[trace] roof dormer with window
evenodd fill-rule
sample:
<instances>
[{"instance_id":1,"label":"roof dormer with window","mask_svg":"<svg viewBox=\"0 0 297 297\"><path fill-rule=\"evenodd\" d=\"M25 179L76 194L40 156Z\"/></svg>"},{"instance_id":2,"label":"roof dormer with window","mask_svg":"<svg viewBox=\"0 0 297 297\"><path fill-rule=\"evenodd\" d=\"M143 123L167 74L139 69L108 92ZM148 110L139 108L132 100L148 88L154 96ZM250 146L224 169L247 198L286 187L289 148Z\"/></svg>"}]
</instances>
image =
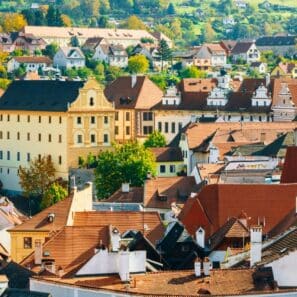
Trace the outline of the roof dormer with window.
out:
<instances>
[{"instance_id":1,"label":"roof dormer with window","mask_svg":"<svg viewBox=\"0 0 297 297\"><path fill-rule=\"evenodd\" d=\"M253 95L252 100L252 106L270 106L272 101L271 96L266 87L262 84L256 89L256 90Z\"/></svg>"},{"instance_id":2,"label":"roof dormer with window","mask_svg":"<svg viewBox=\"0 0 297 297\"><path fill-rule=\"evenodd\" d=\"M227 95L227 91L224 89L219 87L215 87L210 93L207 99L207 105L210 106L224 106L227 104L228 100Z\"/></svg>"},{"instance_id":3,"label":"roof dormer with window","mask_svg":"<svg viewBox=\"0 0 297 297\"><path fill-rule=\"evenodd\" d=\"M181 102L181 93L178 91L176 86L169 86L171 87L167 88L166 92L162 98L162 104L165 105L179 105Z\"/></svg>"}]
</instances>

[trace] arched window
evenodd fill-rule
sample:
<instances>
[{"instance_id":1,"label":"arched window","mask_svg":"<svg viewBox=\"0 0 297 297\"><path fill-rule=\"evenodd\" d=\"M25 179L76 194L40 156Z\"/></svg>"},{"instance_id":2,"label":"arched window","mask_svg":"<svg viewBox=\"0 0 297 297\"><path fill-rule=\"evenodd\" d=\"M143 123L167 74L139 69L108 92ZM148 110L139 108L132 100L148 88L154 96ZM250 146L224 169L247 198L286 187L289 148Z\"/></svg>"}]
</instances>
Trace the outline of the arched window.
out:
<instances>
[{"instance_id":1,"label":"arched window","mask_svg":"<svg viewBox=\"0 0 297 297\"><path fill-rule=\"evenodd\" d=\"M89 99L89 104L90 106L94 106L94 99L95 98L91 97Z\"/></svg>"}]
</instances>

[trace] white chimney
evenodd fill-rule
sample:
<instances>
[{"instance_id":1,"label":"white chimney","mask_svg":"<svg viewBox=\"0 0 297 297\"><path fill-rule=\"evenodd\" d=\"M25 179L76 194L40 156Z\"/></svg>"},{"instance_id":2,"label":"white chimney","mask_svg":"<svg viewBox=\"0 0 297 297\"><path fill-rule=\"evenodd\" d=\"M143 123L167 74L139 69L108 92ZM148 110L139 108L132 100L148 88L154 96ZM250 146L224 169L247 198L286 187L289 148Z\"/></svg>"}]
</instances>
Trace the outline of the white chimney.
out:
<instances>
[{"instance_id":1,"label":"white chimney","mask_svg":"<svg viewBox=\"0 0 297 297\"><path fill-rule=\"evenodd\" d=\"M119 230L117 228L113 228L110 233L111 243L111 250L114 252L118 251L120 247L120 242L121 238Z\"/></svg>"},{"instance_id":2,"label":"white chimney","mask_svg":"<svg viewBox=\"0 0 297 297\"><path fill-rule=\"evenodd\" d=\"M266 80L266 87L268 87L270 83L270 75L271 74L267 73L265 78Z\"/></svg>"},{"instance_id":3,"label":"white chimney","mask_svg":"<svg viewBox=\"0 0 297 297\"><path fill-rule=\"evenodd\" d=\"M122 192L125 193L129 193L130 189L129 183L122 183Z\"/></svg>"},{"instance_id":4,"label":"white chimney","mask_svg":"<svg viewBox=\"0 0 297 297\"><path fill-rule=\"evenodd\" d=\"M251 267L256 263L261 261L262 245L262 226L254 226L256 227L251 227L250 232L251 245L250 250L250 267Z\"/></svg>"},{"instance_id":5,"label":"white chimney","mask_svg":"<svg viewBox=\"0 0 297 297\"><path fill-rule=\"evenodd\" d=\"M137 75L133 74L131 77L131 87L134 88L137 82Z\"/></svg>"},{"instance_id":6,"label":"white chimney","mask_svg":"<svg viewBox=\"0 0 297 297\"><path fill-rule=\"evenodd\" d=\"M38 241L35 241L35 245L34 258L34 263L37 265L41 265L42 263L42 244L40 240L36 240Z\"/></svg>"},{"instance_id":7,"label":"white chimney","mask_svg":"<svg viewBox=\"0 0 297 297\"><path fill-rule=\"evenodd\" d=\"M118 257L118 262L119 268L118 266L119 275L121 279L123 282L127 282L130 280L129 269L129 261L130 255L129 251L120 251Z\"/></svg>"},{"instance_id":8,"label":"white chimney","mask_svg":"<svg viewBox=\"0 0 297 297\"><path fill-rule=\"evenodd\" d=\"M205 276L209 276L210 274L211 267L211 263L208 258L205 258L203 262L203 268L204 274Z\"/></svg>"},{"instance_id":9,"label":"white chimney","mask_svg":"<svg viewBox=\"0 0 297 297\"><path fill-rule=\"evenodd\" d=\"M195 275L196 277L200 277L201 275L201 261L200 263L199 259L197 259L194 264Z\"/></svg>"},{"instance_id":10,"label":"white chimney","mask_svg":"<svg viewBox=\"0 0 297 297\"><path fill-rule=\"evenodd\" d=\"M205 232L203 228L201 227L199 227L198 231L197 229L195 236L196 234L196 241L197 243L200 247L205 248Z\"/></svg>"}]
</instances>

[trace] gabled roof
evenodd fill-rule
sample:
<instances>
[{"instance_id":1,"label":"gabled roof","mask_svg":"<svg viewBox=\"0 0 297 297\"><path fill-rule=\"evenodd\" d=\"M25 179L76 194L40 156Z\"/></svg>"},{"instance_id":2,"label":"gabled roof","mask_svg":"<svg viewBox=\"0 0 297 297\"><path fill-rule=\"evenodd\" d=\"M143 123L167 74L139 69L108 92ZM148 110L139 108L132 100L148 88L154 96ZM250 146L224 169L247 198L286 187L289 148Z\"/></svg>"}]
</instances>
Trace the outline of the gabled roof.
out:
<instances>
[{"instance_id":1,"label":"gabled roof","mask_svg":"<svg viewBox=\"0 0 297 297\"><path fill-rule=\"evenodd\" d=\"M282 172L281 179L281 183L297 183L297 146L293 146L287 148L284 166Z\"/></svg>"},{"instance_id":2,"label":"gabled roof","mask_svg":"<svg viewBox=\"0 0 297 297\"><path fill-rule=\"evenodd\" d=\"M297 63L291 62L283 63L282 61L281 64L280 62L278 66L275 67L279 67L282 70L284 74L291 74L293 69L297 67Z\"/></svg>"},{"instance_id":3,"label":"gabled roof","mask_svg":"<svg viewBox=\"0 0 297 297\"><path fill-rule=\"evenodd\" d=\"M156 158L156 162L182 162L183 160L182 152L180 148L178 147L160 147L158 148L150 148L151 152L152 151Z\"/></svg>"},{"instance_id":4,"label":"gabled roof","mask_svg":"<svg viewBox=\"0 0 297 297\"><path fill-rule=\"evenodd\" d=\"M242 211L246 212L251 218L249 223L256 226L260 222L264 223L263 230L264 233L268 233L295 205L295 198L297 194L297 184L270 185L256 184L214 184L203 187L194 202L191 200L191 207L187 208L187 202L185 206L185 211L183 210L180 215L180 219L190 234L194 234L202 224L199 218L202 212L206 214L210 223L203 226L207 234L211 235L224 225L228 218L235 216Z\"/></svg>"},{"instance_id":5,"label":"gabled roof","mask_svg":"<svg viewBox=\"0 0 297 297\"><path fill-rule=\"evenodd\" d=\"M196 184L194 176L181 176L179 177L161 177L149 179L145 181L144 192L144 198L143 202L145 207L150 208L170 209L172 203L183 204L189 197L191 193L195 193L199 191L200 187ZM164 196L164 200L162 199Z\"/></svg>"},{"instance_id":6,"label":"gabled roof","mask_svg":"<svg viewBox=\"0 0 297 297\"><path fill-rule=\"evenodd\" d=\"M64 54L65 58L70 59L85 59L85 57L83 53L79 47L60 47L61 52ZM73 53L76 53L80 56L78 57L72 57Z\"/></svg>"},{"instance_id":7,"label":"gabled roof","mask_svg":"<svg viewBox=\"0 0 297 297\"><path fill-rule=\"evenodd\" d=\"M36 63L40 64L42 63L47 65L51 65L52 63L51 59L45 56L15 56L17 57L13 57L12 59L20 63Z\"/></svg>"},{"instance_id":8,"label":"gabled roof","mask_svg":"<svg viewBox=\"0 0 297 297\"><path fill-rule=\"evenodd\" d=\"M124 76L118 78L106 87L104 91L105 95L109 101L114 102L116 109L149 109L158 103L162 100L163 93L148 77L144 76L137 76L135 84L132 85L133 80L133 76Z\"/></svg>"},{"instance_id":9,"label":"gabled roof","mask_svg":"<svg viewBox=\"0 0 297 297\"><path fill-rule=\"evenodd\" d=\"M79 89L83 87L84 83L83 81L64 81L42 80L29 81L29 80L18 81L14 80L8 87L8 88L0 99L0 110L19 110L42 111L68 111L68 105L75 101L79 94Z\"/></svg>"},{"instance_id":10,"label":"gabled roof","mask_svg":"<svg viewBox=\"0 0 297 297\"><path fill-rule=\"evenodd\" d=\"M246 53L254 43L252 42L239 42L241 41L237 42L235 46L233 48L231 52L233 56L234 55L244 53Z\"/></svg>"},{"instance_id":11,"label":"gabled roof","mask_svg":"<svg viewBox=\"0 0 297 297\"><path fill-rule=\"evenodd\" d=\"M9 232L33 231L40 231L55 232L61 229L66 225L67 219L69 214L72 201L72 197L69 197L45 209L39 213L34 216L29 220L20 225L19 225L14 228L9 230ZM49 212L55 214L54 222L49 222L48 217Z\"/></svg>"}]
</instances>

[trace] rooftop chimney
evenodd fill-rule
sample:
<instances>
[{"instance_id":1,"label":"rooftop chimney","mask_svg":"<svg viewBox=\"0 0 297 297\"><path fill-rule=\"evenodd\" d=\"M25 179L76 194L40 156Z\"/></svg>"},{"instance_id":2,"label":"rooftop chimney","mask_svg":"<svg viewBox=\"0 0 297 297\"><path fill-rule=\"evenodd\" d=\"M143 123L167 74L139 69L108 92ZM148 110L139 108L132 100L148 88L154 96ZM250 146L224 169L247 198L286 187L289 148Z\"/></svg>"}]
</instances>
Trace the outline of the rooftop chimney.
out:
<instances>
[{"instance_id":1,"label":"rooftop chimney","mask_svg":"<svg viewBox=\"0 0 297 297\"><path fill-rule=\"evenodd\" d=\"M49 213L48 216L48 222L52 223L53 222L54 222L55 217L55 213Z\"/></svg>"},{"instance_id":2,"label":"rooftop chimney","mask_svg":"<svg viewBox=\"0 0 297 297\"><path fill-rule=\"evenodd\" d=\"M195 276L198 277L202 276L201 275L201 263L198 257L194 263Z\"/></svg>"},{"instance_id":3,"label":"rooftop chimney","mask_svg":"<svg viewBox=\"0 0 297 297\"><path fill-rule=\"evenodd\" d=\"M210 263L209 258L206 257L203 262L203 268L204 274L205 276L209 276L210 275L211 265L211 261Z\"/></svg>"},{"instance_id":4,"label":"rooftop chimney","mask_svg":"<svg viewBox=\"0 0 297 297\"><path fill-rule=\"evenodd\" d=\"M131 77L131 87L134 88L137 82L137 75L133 74Z\"/></svg>"},{"instance_id":5,"label":"rooftop chimney","mask_svg":"<svg viewBox=\"0 0 297 297\"><path fill-rule=\"evenodd\" d=\"M256 263L261 261L262 245L262 226L253 226L255 227L251 227L250 232L251 245L250 250L250 267L251 267Z\"/></svg>"},{"instance_id":6,"label":"rooftop chimney","mask_svg":"<svg viewBox=\"0 0 297 297\"><path fill-rule=\"evenodd\" d=\"M130 259L129 251L120 251L119 254L119 259L118 263L119 267L118 266L119 274L120 277L123 282L127 282L130 280L129 269L129 257Z\"/></svg>"},{"instance_id":7,"label":"rooftop chimney","mask_svg":"<svg viewBox=\"0 0 297 297\"><path fill-rule=\"evenodd\" d=\"M199 227L198 231L197 229L195 236L196 234L196 241L197 243L200 247L205 248L205 232L203 228L201 227Z\"/></svg>"},{"instance_id":8,"label":"rooftop chimney","mask_svg":"<svg viewBox=\"0 0 297 297\"><path fill-rule=\"evenodd\" d=\"M270 83L270 75L271 74L267 73L265 78L266 80L266 87L268 87Z\"/></svg>"},{"instance_id":9,"label":"rooftop chimney","mask_svg":"<svg viewBox=\"0 0 297 297\"><path fill-rule=\"evenodd\" d=\"M115 252L118 251L119 251L120 246L120 242L121 238L119 230L116 228L110 227L110 231L111 247L111 251Z\"/></svg>"},{"instance_id":10,"label":"rooftop chimney","mask_svg":"<svg viewBox=\"0 0 297 297\"><path fill-rule=\"evenodd\" d=\"M34 260L35 264L37 265L41 265L42 263L42 253L43 253L42 249L42 245L41 240L36 240L35 243Z\"/></svg>"},{"instance_id":11,"label":"rooftop chimney","mask_svg":"<svg viewBox=\"0 0 297 297\"><path fill-rule=\"evenodd\" d=\"M129 193L130 189L129 183L122 183L122 192L125 193Z\"/></svg>"}]
</instances>

